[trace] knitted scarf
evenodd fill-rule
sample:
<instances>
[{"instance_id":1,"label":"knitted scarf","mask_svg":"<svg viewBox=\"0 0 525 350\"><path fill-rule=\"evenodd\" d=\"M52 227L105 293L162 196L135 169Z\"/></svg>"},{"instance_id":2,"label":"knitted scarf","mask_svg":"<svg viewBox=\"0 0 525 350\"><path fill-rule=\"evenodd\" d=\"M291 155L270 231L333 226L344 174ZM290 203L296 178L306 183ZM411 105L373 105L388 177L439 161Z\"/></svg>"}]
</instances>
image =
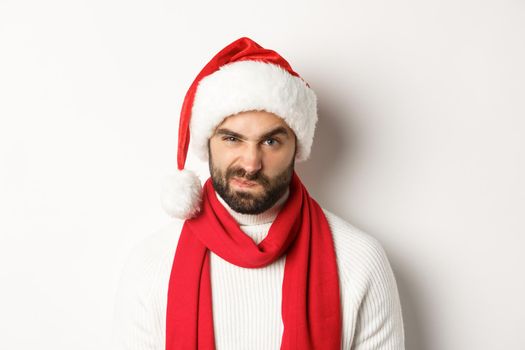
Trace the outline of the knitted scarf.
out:
<instances>
[{"instance_id":1,"label":"knitted scarf","mask_svg":"<svg viewBox=\"0 0 525 350\"><path fill-rule=\"evenodd\" d=\"M199 216L185 221L180 235L170 276L167 299L166 332L166 350L215 350L213 324L209 250L231 263L246 268L264 267L278 259L282 254L286 254L284 277L282 285L282 316L284 328L281 343L281 350L300 349L330 350L341 349L341 310L337 266L331 231L320 205L310 196L294 170L290 188L289 197L273 222L266 237L258 245L242 231L236 221L218 200L210 178L204 184L202 211Z\"/></svg>"}]
</instances>

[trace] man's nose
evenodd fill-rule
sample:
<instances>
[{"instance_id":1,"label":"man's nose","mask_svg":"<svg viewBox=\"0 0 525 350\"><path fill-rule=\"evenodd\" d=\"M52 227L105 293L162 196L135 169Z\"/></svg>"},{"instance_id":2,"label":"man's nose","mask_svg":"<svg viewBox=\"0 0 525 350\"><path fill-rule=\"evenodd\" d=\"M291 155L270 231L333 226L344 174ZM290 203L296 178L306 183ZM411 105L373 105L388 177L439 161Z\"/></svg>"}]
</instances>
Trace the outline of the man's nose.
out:
<instances>
[{"instance_id":1,"label":"man's nose","mask_svg":"<svg viewBox=\"0 0 525 350\"><path fill-rule=\"evenodd\" d=\"M262 153L258 146L259 145L247 145L243 151L241 158L241 165L246 172L250 174L256 172L260 170L262 166Z\"/></svg>"}]
</instances>

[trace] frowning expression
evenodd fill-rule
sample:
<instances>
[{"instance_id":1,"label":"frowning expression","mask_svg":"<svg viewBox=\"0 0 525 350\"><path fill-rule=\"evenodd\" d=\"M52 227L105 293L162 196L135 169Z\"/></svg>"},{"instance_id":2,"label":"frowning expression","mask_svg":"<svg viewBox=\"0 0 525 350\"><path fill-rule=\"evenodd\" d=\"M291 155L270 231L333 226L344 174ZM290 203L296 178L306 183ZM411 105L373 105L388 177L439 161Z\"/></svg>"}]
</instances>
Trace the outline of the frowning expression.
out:
<instances>
[{"instance_id":1,"label":"frowning expression","mask_svg":"<svg viewBox=\"0 0 525 350\"><path fill-rule=\"evenodd\" d=\"M232 209L238 212L248 214L258 214L268 209L284 194L290 183L294 168L296 148L296 136L283 119L272 113L264 111L248 111L229 116L217 127L209 141L209 166L213 184L215 189Z\"/></svg>"}]
</instances>

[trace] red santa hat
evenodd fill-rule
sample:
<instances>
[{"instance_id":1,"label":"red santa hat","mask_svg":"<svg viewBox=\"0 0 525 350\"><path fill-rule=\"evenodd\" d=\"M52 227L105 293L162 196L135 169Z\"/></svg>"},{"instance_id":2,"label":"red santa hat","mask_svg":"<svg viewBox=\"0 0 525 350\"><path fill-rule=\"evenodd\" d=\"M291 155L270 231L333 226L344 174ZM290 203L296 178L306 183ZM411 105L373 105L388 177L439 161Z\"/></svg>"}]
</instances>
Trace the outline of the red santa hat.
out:
<instances>
[{"instance_id":1,"label":"red santa hat","mask_svg":"<svg viewBox=\"0 0 525 350\"><path fill-rule=\"evenodd\" d=\"M164 178L161 196L162 207L171 216L186 220L200 213L202 184L194 172L184 168L189 146L201 160L208 161L208 152L207 143L217 126L227 117L244 111L261 110L273 113L282 118L295 133L297 140L297 150L295 160L299 162L306 160L309 156L317 120L317 99L315 93L303 79L293 70L288 62L275 51L266 49L247 37L242 37L227 45L210 60L196 77L186 94L180 115L177 157L178 173Z\"/></svg>"}]
</instances>

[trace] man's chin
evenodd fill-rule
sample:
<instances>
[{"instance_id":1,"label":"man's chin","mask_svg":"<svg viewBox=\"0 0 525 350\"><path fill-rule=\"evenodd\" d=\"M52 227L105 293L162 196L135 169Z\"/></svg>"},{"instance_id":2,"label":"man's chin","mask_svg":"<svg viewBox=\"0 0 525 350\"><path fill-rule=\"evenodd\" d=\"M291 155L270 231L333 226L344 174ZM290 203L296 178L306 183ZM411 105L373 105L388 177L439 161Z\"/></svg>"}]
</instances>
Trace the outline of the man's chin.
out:
<instances>
[{"instance_id":1,"label":"man's chin","mask_svg":"<svg viewBox=\"0 0 525 350\"><path fill-rule=\"evenodd\" d=\"M240 213L247 214L257 214L260 212L254 213L253 209L260 200L260 196L254 195L247 191L239 191L233 190L235 191L230 191L230 195L229 200L226 201L231 208Z\"/></svg>"},{"instance_id":2,"label":"man's chin","mask_svg":"<svg viewBox=\"0 0 525 350\"><path fill-rule=\"evenodd\" d=\"M231 186L230 189L230 193L233 193L233 195L239 198L242 198L257 199L264 196L264 190L260 188L247 188Z\"/></svg>"}]
</instances>

